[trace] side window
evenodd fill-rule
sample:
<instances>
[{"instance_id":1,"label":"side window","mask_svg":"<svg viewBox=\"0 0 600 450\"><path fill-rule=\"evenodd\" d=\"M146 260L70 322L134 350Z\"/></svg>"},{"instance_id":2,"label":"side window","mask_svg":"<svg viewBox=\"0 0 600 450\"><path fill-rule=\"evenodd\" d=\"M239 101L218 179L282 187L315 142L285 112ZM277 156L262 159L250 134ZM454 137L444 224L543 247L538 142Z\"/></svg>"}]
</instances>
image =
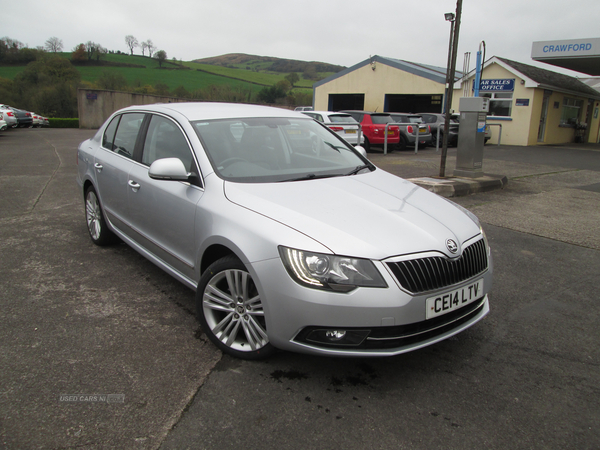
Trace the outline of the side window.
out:
<instances>
[{"instance_id":1,"label":"side window","mask_svg":"<svg viewBox=\"0 0 600 450\"><path fill-rule=\"evenodd\" d=\"M175 157L180 159L189 172L196 172L191 151L187 142L182 132L175 123L161 116L153 115L150 122L146 137L142 158L142 163L149 166L153 162L158 159Z\"/></svg>"},{"instance_id":2,"label":"side window","mask_svg":"<svg viewBox=\"0 0 600 450\"><path fill-rule=\"evenodd\" d=\"M133 156L136 140L144 118L144 114L138 113L132 113L130 114L123 114L120 121L115 135L113 147L114 151L119 154L132 159Z\"/></svg>"},{"instance_id":3,"label":"side window","mask_svg":"<svg viewBox=\"0 0 600 450\"><path fill-rule=\"evenodd\" d=\"M110 150L114 150L114 142L115 132L121 116L117 114L109 124L105 130L102 141L102 146Z\"/></svg>"}]
</instances>

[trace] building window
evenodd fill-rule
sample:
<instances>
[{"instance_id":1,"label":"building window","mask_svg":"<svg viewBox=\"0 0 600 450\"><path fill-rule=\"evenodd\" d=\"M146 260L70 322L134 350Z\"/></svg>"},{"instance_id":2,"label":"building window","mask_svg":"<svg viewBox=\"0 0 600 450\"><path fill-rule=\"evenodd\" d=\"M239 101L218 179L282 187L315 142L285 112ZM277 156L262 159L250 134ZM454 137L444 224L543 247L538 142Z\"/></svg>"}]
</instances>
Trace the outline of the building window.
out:
<instances>
[{"instance_id":1,"label":"building window","mask_svg":"<svg viewBox=\"0 0 600 450\"><path fill-rule=\"evenodd\" d=\"M495 92L493 93L480 93L480 96L490 98L490 103L488 116L495 116L510 117L512 109L512 102L513 92Z\"/></svg>"},{"instance_id":2,"label":"building window","mask_svg":"<svg viewBox=\"0 0 600 450\"><path fill-rule=\"evenodd\" d=\"M583 107L583 100L579 100L572 98L565 97L563 100L563 105L561 114L560 125L563 126L575 126L580 119L581 115L581 111Z\"/></svg>"}]
</instances>

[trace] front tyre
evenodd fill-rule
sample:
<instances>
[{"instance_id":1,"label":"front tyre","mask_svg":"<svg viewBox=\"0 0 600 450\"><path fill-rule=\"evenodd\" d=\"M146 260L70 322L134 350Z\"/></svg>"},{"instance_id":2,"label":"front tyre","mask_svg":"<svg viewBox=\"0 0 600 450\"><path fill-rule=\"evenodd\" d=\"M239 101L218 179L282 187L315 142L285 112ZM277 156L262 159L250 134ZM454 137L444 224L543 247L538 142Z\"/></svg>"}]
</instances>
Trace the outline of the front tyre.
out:
<instances>
[{"instance_id":1,"label":"front tyre","mask_svg":"<svg viewBox=\"0 0 600 450\"><path fill-rule=\"evenodd\" d=\"M111 230L107 226L97 194L94 188L91 186L86 189L85 196L85 207L86 221L89 233L92 240L96 245L103 246L115 243L118 239Z\"/></svg>"},{"instance_id":2,"label":"front tyre","mask_svg":"<svg viewBox=\"0 0 600 450\"><path fill-rule=\"evenodd\" d=\"M269 342L266 330L266 324L262 302L254 281L242 262L234 256L226 256L211 264L201 277L196 293L196 306L197 316L203 330L210 340L223 352L238 358L250 360L263 359L274 353L275 349Z\"/></svg>"}]
</instances>

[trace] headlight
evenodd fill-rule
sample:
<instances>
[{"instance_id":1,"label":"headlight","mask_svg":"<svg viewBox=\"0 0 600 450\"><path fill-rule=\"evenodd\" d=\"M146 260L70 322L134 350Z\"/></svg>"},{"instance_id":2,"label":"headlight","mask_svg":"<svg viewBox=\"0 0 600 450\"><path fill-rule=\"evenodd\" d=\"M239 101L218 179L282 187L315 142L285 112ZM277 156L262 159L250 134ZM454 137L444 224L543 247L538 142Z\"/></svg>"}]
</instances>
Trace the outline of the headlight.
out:
<instances>
[{"instance_id":1,"label":"headlight","mask_svg":"<svg viewBox=\"0 0 600 450\"><path fill-rule=\"evenodd\" d=\"M279 250L284 266L292 278L301 285L317 289L330 290L341 292L348 292L358 287L372 287L385 288L387 285L371 260L302 251L280 246Z\"/></svg>"}]
</instances>

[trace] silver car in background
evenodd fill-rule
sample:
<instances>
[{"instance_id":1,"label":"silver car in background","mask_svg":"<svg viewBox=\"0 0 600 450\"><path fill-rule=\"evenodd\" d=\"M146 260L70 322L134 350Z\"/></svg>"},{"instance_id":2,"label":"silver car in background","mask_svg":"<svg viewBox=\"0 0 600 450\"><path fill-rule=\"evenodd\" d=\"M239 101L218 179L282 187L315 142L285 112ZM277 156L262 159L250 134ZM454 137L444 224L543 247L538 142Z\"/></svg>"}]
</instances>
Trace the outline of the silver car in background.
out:
<instances>
[{"instance_id":1,"label":"silver car in background","mask_svg":"<svg viewBox=\"0 0 600 450\"><path fill-rule=\"evenodd\" d=\"M304 114L324 124L333 131L345 140L352 145L359 145L358 138L359 134L361 135L360 144L361 146L364 142L364 136L359 131L360 125L350 114L338 112L324 111L303 111Z\"/></svg>"},{"instance_id":2,"label":"silver car in background","mask_svg":"<svg viewBox=\"0 0 600 450\"><path fill-rule=\"evenodd\" d=\"M492 286L492 260L488 244L477 218L466 210L407 181L378 169L366 159L363 148L354 148L329 129L302 114L277 108L223 103L174 103L128 107L113 114L92 138L81 143L78 149L78 182L85 205L85 215L91 240L100 246L121 240L196 292L197 315L204 332L220 350L240 358L253 359L267 357L277 349L323 355L356 356L396 355L441 341L475 324L489 312L488 293Z\"/></svg>"}]
</instances>

